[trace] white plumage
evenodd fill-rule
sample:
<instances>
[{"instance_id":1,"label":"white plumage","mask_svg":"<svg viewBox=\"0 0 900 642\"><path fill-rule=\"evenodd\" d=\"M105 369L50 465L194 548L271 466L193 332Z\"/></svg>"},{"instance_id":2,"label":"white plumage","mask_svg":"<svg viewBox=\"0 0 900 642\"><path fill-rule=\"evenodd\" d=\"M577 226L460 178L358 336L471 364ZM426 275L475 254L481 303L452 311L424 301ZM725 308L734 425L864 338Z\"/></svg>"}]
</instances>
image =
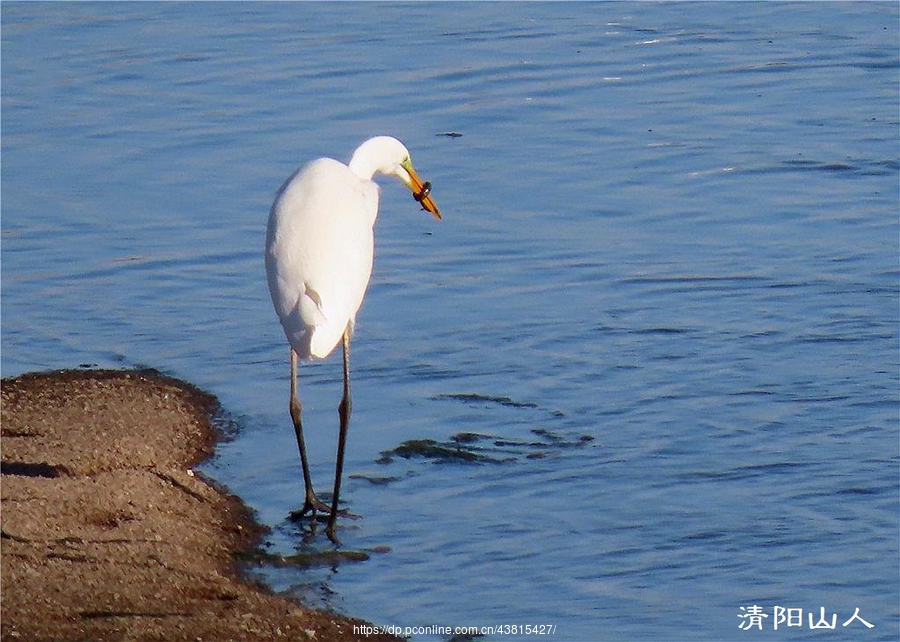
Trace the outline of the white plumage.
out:
<instances>
[{"instance_id":1,"label":"white plumage","mask_svg":"<svg viewBox=\"0 0 900 642\"><path fill-rule=\"evenodd\" d=\"M301 359L326 357L338 343L348 323L352 325L363 299L371 273L374 247L373 230L378 208L378 185L357 175L346 165L326 158L314 161L298 172L281 188L270 213L266 257L269 286L277 314L290 344Z\"/></svg>"}]
</instances>

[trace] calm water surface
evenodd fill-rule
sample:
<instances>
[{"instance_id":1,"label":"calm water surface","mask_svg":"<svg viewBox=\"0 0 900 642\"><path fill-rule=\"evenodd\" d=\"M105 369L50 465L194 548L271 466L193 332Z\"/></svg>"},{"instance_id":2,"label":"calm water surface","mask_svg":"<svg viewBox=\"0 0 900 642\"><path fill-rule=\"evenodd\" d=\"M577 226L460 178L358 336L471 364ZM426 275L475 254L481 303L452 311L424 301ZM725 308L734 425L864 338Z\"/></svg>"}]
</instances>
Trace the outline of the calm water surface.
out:
<instances>
[{"instance_id":1,"label":"calm water surface","mask_svg":"<svg viewBox=\"0 0 900 642\"><path fill-rule=\"evenodd\" d=\"M300 473L287 411L287 348L268 298L262 261L266 217L275 189L297 165L322 154L346 159L358 143L377 132L402 137L446 216L440 224L421 212L401 185L384 185L375 271L354 344L354 404L344 491L348 509L363 518L342 523L343 548L370 552L369 561L308 570L259 569L275 588L313 604L399 627L556 624L554 639L657 640L897 640L900 598L898 498L898 242L898 95L898 4L892 3L802 4L2 4L2 375L85 364L111 368L150 365L218 394L239 431L205 470L244 498L271 528L270 551L282 554L330 549L328 541L285 519L300 503ZM340 364L335 359L300 370L317 487L328 488L336 439ZM381 456L412 439L427 440L471 459ZM753 606L763 607L762 629L741 630ZM802 624L777 618L776 607L802 609ZM835 630L813 630L823 607Z\"/></svg>"}]
</instances>

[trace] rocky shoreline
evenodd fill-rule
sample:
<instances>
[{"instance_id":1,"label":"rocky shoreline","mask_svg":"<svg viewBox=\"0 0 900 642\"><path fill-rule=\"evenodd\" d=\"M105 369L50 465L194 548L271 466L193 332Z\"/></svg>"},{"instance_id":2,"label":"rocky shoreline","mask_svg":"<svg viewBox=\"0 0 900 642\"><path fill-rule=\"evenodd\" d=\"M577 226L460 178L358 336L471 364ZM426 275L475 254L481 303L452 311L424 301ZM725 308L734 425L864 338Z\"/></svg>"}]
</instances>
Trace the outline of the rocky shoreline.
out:
<instances>
[{"instance_id":1,"label":"rocky shoreline","mask_svg":"<svg viewBox=\"0 0 900 642\"><path fill-rule=\"evenodd\" d=\"M238 559L253 554L263 532L241 500L192 473L191 467L208 458L221 435L210 419L219 410L216 398L190 385L152 371L71 370L27 375L2 380L2 503L0 618L2 640L314 640L398 640L390 636L353 633L374 631L366 622L305 608L251 581L242 573Z\"/></svg>"}]
</instances>

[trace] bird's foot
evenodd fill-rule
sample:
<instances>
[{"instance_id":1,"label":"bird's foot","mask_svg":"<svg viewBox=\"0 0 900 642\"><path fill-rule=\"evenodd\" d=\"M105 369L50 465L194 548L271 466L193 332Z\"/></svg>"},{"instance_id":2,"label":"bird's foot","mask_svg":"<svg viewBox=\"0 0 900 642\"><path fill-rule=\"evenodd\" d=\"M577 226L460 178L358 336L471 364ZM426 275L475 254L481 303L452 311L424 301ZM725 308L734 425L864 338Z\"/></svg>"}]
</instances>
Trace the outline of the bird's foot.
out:
<instances>
[{"instance_id":1,"label":"bird's foot","mask_svg":"<svg viewBox=\"0 0 900 642\"><path fill-rule=\"evenodd\" d=\"M293 521L299 521L308 514L314 519L317 511L329 515L331 508L317 497L314 493L308 493L303 506L300 510L290 511L289 518Z\"/></svg>"},{"instance_id":2,"label":"bird's foot","mask_svg":"<svg viewBox=\"0 0 900 642\"><path fill-rule=\"evenodd\" d=\"M306 498L303 507L299 510L289 512L289 519L293 521L299 521L309 514L311 521L318 521L316 514L318 513L328 517L331 513L331 506L319 499L314 493L310 493ZM359 519L359 516L348 512L345 510L337 510L337 516L353 519Z\"/></svg>"}]
</instances>

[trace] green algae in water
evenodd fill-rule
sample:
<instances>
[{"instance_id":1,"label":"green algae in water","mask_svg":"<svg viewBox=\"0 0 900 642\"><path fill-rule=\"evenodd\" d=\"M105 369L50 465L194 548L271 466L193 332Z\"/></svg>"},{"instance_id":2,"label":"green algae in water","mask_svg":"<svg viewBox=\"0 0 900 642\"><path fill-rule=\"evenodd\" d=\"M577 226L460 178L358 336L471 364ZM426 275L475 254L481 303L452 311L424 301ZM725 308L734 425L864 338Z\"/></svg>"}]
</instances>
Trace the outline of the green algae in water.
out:
<instances>
[{"instance_id":1,"label":"green algae in water","mask_svg":"<svg viewBox=\"0 0 900 642\"><path fill-rule=\"evenodd\" d=\"M294 568L305 569L319 567L331 567L348 562L360 562L367 561L370 557L369 552L354 550L331 550L299 553L288 555L282 555L269 553L260 549L256 549L238 557L244 562L264 566L269 566L277 568Z\"/></svg>"},{"instance_id":2,"label":"green algae in water","mask_svg":"<svg viewBox=\"0 0 900 642\"><path fill-rule=\"evenodd\" d=\"M420 458L430 459L439 462L496 462L496 459L461 448L458 444L444 444L432 439L414 439L405 441L395 448L387 451L383 451L378 463L391 463L395 456L405 459Z\"/></svg>"}]
</instances>

